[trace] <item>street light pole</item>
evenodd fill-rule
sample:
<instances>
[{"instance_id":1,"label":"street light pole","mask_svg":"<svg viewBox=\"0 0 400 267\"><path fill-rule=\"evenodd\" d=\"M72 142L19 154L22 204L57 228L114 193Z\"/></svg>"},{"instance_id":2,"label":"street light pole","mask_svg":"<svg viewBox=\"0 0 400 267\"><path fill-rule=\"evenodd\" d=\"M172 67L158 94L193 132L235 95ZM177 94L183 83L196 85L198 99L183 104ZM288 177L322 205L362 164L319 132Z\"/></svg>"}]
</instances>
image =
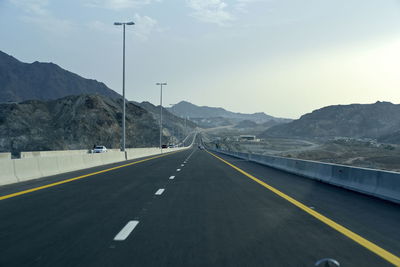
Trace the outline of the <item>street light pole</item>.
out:
<instances>
[{"instance_id":1,"label":"street light pole","mask_svg":"<svg viewBox=\"0 0 400 267\"><path fill-rule=\"evenodd\" d=\"M136 23L132 22L115 22L114 25L118 26L122 25L123 27L123 82L122 80L123 88L123 111L122 130L123 134L122 147L122 151L125 152L126 144L126 133L125 120L126 116L125 91L125 26L128 25L133 25Z\"/></svg>"},{"instance_id":2,"label":"street light pole","mask_svg":"<svg viewBox=\"0 0 400 267\"><path fill-rule=\"evenodd\" d=\"M162 153L162 90L164 85L167 85L166 81L165 83L157 83L155 84L160 86L160 138L159 143L160 141L160 148Z\"/></svg>"}]
</instances>

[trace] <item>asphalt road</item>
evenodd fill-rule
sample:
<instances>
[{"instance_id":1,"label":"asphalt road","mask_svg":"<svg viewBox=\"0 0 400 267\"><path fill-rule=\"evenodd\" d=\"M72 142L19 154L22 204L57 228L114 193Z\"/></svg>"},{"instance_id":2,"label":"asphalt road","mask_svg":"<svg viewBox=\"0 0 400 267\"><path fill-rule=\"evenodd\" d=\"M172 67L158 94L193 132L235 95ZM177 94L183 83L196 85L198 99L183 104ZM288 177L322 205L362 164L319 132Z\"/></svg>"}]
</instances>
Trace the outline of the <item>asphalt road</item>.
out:
<instances>
[{"instance_id":1,"label":"asphalt road","mask_svg":"<svg viewBox=\"0 0 400 267\"><path fill-rule=\"evenodd\" d=\"M316 261L322 258L334 258L344 266L393 266L384 259L255 182L205 151L195 148L44 189L0 201L0 266L313 266ZM234 158L218 155L226 160L372 242L383 249L396 255L400 255L400 209L398 205L387 202ZM92 169L48 178L33 182L0 188L1 195L92 172L96 169Z\"/></svg>"}]
</instances>

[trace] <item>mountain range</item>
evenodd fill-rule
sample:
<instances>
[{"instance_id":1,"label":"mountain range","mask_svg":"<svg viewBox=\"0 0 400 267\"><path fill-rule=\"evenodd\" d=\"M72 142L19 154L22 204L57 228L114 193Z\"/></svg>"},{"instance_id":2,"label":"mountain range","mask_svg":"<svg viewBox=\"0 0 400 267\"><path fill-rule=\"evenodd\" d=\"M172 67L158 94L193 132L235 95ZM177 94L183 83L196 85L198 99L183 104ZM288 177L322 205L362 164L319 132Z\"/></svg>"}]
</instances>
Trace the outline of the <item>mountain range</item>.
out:
<instances>
[{"instance_id":1,"label":"mountain range","mask_svg":"<svg viewBox=\"0 0 400 267\"><path fill-rule=\"evenodd\" d=\"M114 99L97 95L82 95L78 96L70 96L51 101L31 100L18 103L0 103L0 151L16 154L21 151L84 149L90 149L94 144L103 145L109 148L120 148L122 117L122 99ZM159 126L150 113L144 109L129 102L126 108L126 147L140 147L159 146Z\"/></svg>"},{"instance_id":2,"label":"mountain range","mask_svg":"<svg viewBox=\"0 0 400 267\"><path fill-rule=\"evenodd\" d=\"M198 126L194 122L177 116L173 114L165 108L163 108L163 112L162 116L163 128L167 131L167 135L183 138L182 137L187 135L194 130ZM159 124L160 118L160 106L156 106L149 102L145 101L146 102L139 103L133 102L137 105L141 107L151 114L154 120Z\"/></svg>"},{"instance_id":3,"label":"mountain range","mask_svg":"<svg viewBox=\"0 0 400 267\"><path fill-rule=\"evenodd\" d=\"M102 83L97 81L83 78L52 63L24 63L5 53L0 51L0 104L0 131L0 151L42 150L87 148L88 144L101 143L112 148L118 148L120 143L120 129L122 114L122 97ZM304 115L297 120L278 118L262 113L247 114L231 112L222 108L195 105L186 101L182 101L170 108L163 108L164 142L185 135L198 126L206 128L234 125L238 128L265 127L261 137L312 138L328 139L337 137L370 138L383 142L400 144L400 106L389 102L377 102L373 104L360 104L328 106ZM158 145L159 127L159 107L148 102L138 103L132 102L127 104L127 145L132 147Z\"/></svg>"},{"instance_id":4,"label":"mountain range","mask_svg":"<svg viewBox=\"0 0 400 267\"><path fill-rule=\"evenodd\" d=\"M27 100L53 100L72 95L91 94L98 94L113 98L121 98L121 96L109 88L103 83L94 80L82 78L78 75L63 69L57 65L52 63L46 63L34 62L30 64L22 62L0 50L0 102L19 102Z\"/></svg>"},{"instance_id":5,"label":"mountain range","mask_svg":"<svg viewBox=\"0 0 400 267\"><path fill-rule=\"evenodd\" d=\"M400 105L387 102L378 102L371 104L363 104L337 105L325 107L304 115L297 120L284 124L277 125L270 128L263 133L263 137L309 138L319 138L328 139L338 137L365 138L376 139L381 142L396 143L400 143Z\"/></svg>"},{"instance_id":6,"label":"mountain range","mask_svg":"<svg viewBox=\"0 0 400 267\"><path fill-rule=\"evenodd\" d=\"M274 121L278 123L283 123L291 121L290 119L277 118L266 114L262 112L250 114L242 113L237 113L229 111L219 107L198 106L186 101L182 101L167 109L174 114L181 117L187 117L196 122L199 126L206 127L213 127L231 125L236 124L242 121L251 121L260 124L265 123L270 121Z\"/></svg>"},{"instance_id":7,"label":"mountain range","mask_svg":"<svg viewBox=\"0 0 400 267\"><path fill-rule=\"evenodd\" d=\"M64 69L53 63L43 63L35 62L31 64L21 62L13 57L0 51L0 151L11 152L15 155L20 151L79 149L89 148L94 144L101 144L111 148L119 148L121 142L122 106L122 97L102 83L94 80L86 79ZM148 102L138 103L132 102L127 104L127 115L126 119L127 127L127 147L159 146L159 108ZM178 117L163 109L163 143L175 143L183 138L197 126L192 122Z\"/></svg>"}]
</instances>

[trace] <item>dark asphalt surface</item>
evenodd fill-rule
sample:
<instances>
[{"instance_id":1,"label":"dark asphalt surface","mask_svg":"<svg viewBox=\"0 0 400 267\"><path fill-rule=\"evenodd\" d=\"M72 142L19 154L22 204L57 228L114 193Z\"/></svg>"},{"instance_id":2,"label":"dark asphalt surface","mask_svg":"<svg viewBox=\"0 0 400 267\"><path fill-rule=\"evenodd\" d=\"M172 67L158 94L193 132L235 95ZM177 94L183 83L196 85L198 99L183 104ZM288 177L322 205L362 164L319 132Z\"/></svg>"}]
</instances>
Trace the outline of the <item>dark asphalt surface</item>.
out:
<instances>
[{"instance_id":1,"label":"dark asphalt surface","mask_svg":"<svg viewBox=\"0 0 400 267\"><path fill-rule=\"evenodd\" d=\"M35 192L0 201L0 266L313 266L318 259L329 257L337 260L344 266L392 266L386 261L238 172L204 151L196 149L188 150ZM396 255L400 254L399 224L400 220L399 205L394 204L282 172L256 164L228 157L222 157L305 204L313 207L321 213ZM125 241L113 241L114 237L130 220L138 220L139 224ZM0 193L18 190L18 185L0 188ZM155 192L161 188L166 189L162 195L156 197ZM41 184L61 177L41 179ZM184 167L180 166L191 153L190 158ZM71 172L68 178L78 176ZM23 190L29 185L23 184ZM176 179L169 179L173 174Z\"/></svg>"}]
</instances>

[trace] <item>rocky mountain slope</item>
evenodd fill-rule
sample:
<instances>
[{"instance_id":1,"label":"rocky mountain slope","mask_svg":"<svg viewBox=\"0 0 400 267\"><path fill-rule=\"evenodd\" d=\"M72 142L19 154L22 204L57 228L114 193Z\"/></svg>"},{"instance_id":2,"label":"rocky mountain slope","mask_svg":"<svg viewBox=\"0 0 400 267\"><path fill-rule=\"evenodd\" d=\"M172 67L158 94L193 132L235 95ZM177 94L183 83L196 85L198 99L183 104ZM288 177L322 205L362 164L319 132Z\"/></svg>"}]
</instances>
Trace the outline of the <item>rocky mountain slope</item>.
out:
<instances>
[{"instance_id":1,"label":"rocky mountain slope","mask_svg":"<svg viewBox=\"0 0 400 267\"><path fill-rule=\"evenodd\" d=\"M193 122L177 116L168 111L166 108L163 108L163 126L168 132L167 134L176 136L177 138L181 138L185 136L194 130L198 126ZM159 123L160 119L160 106L156 106L148 102L136 103L138 105L150 113L153 117L156 122Z\"/></svg>"},{"instance_id":2,"label":"rocky mountain slope","mask_svg":"<svg viewBox=\"0 0 400 267\"><path fill-rule=\"evenodd\" d=\"M226 110L222 108L211 107L205 106L198 106L186 101L182 101L168 109L173 113L178 116L183 117L187 117L189 118L201 127L206 128L210 128L231 125L237 124L243 121L251 121L258 124L262 124L268 122L273 122L276 124L285 123L291 121L290 119L277 118L266 114L262 112L258 113L251 114L237 113Z\"/></svg>"},{"instance_id":3,"label":"rocky mountain slope","mask_svg":"<svg viewBox=\"0 0 400 267\"><path fill-rule=\"evenodd\" d=\"M57 65L52 63L45 63L35 62L30 64L21 62L9 55L0 51L0 102L18 102L35 99L38 100L52 100L71 95L92 94L97 94L113 98L120 98L121 96L102 83L97 81L83 78L78 75L63 69Z\"/></svg>"},{"instance_id":4,"label":"rocky mountain slope","mask_svg":"<svg viewBox=\"0 0 400 267\"><path fill-rule=\"evenodd\" d=\"M0 152L11 152L15 154L21 151L52 150L81 149L90 149L94 144L107 146L109 148L120 148L122 113L122 99L115 100L111 98L95 95L83 95L79 96L72 96L50 101L31 100L19 103L12 103L0 104ZM142 108L128 102L126 110L126 147L140 147L159 146L159 130L158 123L149 112Z\"/></svg>"},{"instance_id":5,"label":"rocky mountain slope","mask_svg":"<svg viewBox=\"0 0 400 267\"><path fill-rule=\"evenodd\" d=\"M279 121L282 120L286 122L285 119L277 118L266 114L262 112L258 113L251 114L237 113L226 110L222 108L211 107L205 106L198 106L186 101L182 101L168 109L171 111L171 112L181 117L185 117L186 116L192 118L224 118L233 119L237 122L244 120L249 120L253 121L257 123L263 123L271 120L275 120Z\"/></svg>"},{"instance_id":6,"label":"rocky mountain slope","mask_svg":"<svg viewBox=\"0 0 400 267\"><path fill-rule=\"evenodd\" d=\"M244 121L240 121L237 125L236 123L235 128L253 128L258 126L258 124L253 121L249 120L242 120Z\"/></svg>"},{"instance_id":7,"label":"rocky mountain slope","mask_svg":"<svg viewBox=\"0 0 400 267\"><path fill-rule=\"evenodd\" d=\"M363 138L368 138L377 139L383 141L387 140L393 143L400 143L400 105L393 104L389 102L377 102L373 104L362 104L338 105L325 107L304 115L299 119L286 124L283 124L272 127L263 133L263 137L278 137L301 138L328 138L340 137Z\"/></svg>"}]
</instances>

